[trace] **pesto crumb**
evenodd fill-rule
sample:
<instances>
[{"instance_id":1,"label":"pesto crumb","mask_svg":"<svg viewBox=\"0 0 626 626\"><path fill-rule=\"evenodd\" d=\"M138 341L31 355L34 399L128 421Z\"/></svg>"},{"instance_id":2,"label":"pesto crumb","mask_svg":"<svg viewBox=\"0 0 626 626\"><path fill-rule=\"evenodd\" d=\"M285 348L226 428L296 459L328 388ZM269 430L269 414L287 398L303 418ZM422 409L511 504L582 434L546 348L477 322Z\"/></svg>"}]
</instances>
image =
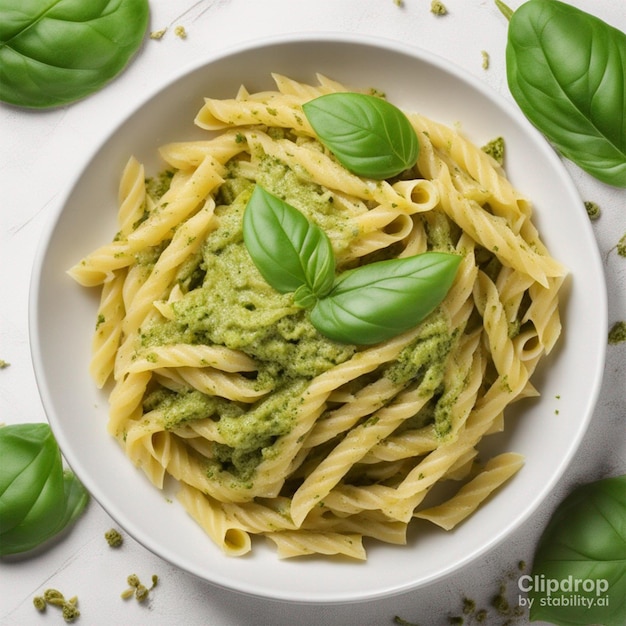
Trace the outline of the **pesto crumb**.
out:
<instances>
[{"instance_id":1,"label":"pesto crumb","mask_svg":"<svg viewBox=\"0 0 626 626\"><path fill-rule=\"evenodd\" d=\"M123 542L123 538L120 532L112 528L105 533L105 538L110 547L120 547Z\"/></svg>"},{"instance_id":2,"label":"pesto crumb","mask_svg":"<svg viewBox=\"0 0 626 626\"><path fill-rule=\"evenodd\" d=\"M175 31L174 31L176 36L182 39L186 39L187 35L186 30L184 26L179 25L175 27Z\"/></svg>"},{"instance_id":3,"label":"pesto crumb","mask_svg":"<svg viewBox=\"0 0 626 626\"><path fill-rule=\"evenodd\" d=\"M127 577L127 583L129 587L123 591L120 595L122 599L127 599L133 597L133 595L138 602L144 602L148 599L149 593L157 584L159 579L157 575L153 574L151 578L152 584L149 588L142 584L139 578L136 574L132 574Z\"/></svg>"},{"instance_id":4,"label":"pesto crumb","mask_svg":"<svg viewBox=\"0 0 626 626\"><path fill-rule=\"evenodd\" d=\"M2 369L6 368L10 366L10 363L2 359L0 359L0 369Z\"/></svg>"},{"instance_id":5,"label":"pesto crumb","mask_svg":"<svg viewBox=\"0 0 626 626\"><path fill-rule=\"evenodd\" d=\"M482 151L490 155L499 165L503 165L504 161L505 151L505 143L503 137L496 137L482 147Z\"/></svg>"},{"instance_id":6,"label":"pesto crumb","mask_svg":"<svg viewBox=\"0 0 626 626\"><path fill-rule=\"evenodd\" d=\"M400 626L419 626L419 624L411 622L408 621L398 616L395 616L393 622L394 620L394 624L396 624Z\"/></svg>"},{"instance_id":7,"label":"pesto crumb","mask_svg":"<svg viewBox=\"0 0 626 626\"><path fill-rule=\"evenodd\" d=\"M597 203L590 201L584 201L584 205L588 215L589 219L594 220L599 219L601 212L600 208Z\"/></svg>"},{"instance_id":8,"label":"pesto crumb","mask_svg":"<svg viewBox=\"0 0 626 626\"><path fill-rule=\"evenodd\" d=\"M45 611L48 605L57 606L61 609L64 620L68 623L72 622L80 616L80 612L78 609L78 598L75 596L66 600L63 594L58 590L50 588L45 590L42 596L35 596L33 599L33 604L36 609L41 612Z\"/></svg>"},{"instance_id":9,"label":"pesto crumb","mask_svg":"<svg viewBox=\"0 0 626 626\"><path fill-rule=\"evenodd\" d=\"M431 5L430 11L437 16L441 16L446 15L448 11L444 4L439 0L432 0Z\"/></svg>"},{"instance_id":10,"label":"pesto crumb","mask_svg":"<svg viewBox=\"0 0 626 626\"><path fill-rule=\"evenodd\" d=\"M474 613L476 609L476 605L475 601L469 598L465 597L464 599L463 597L463 614L468 615L470 615Z\"/></svg>"},{"instance_id":11,"label":"pesto crumb","mask_svg":"<svg viewBox=\"0 0 626 626\"><path fill-rule=\"evenodd\" d=\"M623 257L626 257L626 232L621 238L616 246L618 254Z\"/></svg>"},{"instance_id":12,"label":"pesto crumb","mask_svg":"<svg viewBox=\"0 0 626 626\"><path fill-rule=\"evenodd\" d=\"M614 323L609 331L608 336L608 344L614 345L626 341L626 321L619 321Z\"/></svg>"},{"instance_id":13,"label":"pesto crumb","mask_svg":"<svg viewBox=\"0 0 626 626\"><path fill-rule=\"evenodd\" d=\"M484 50L481 51L482 61L482 68L485 70L489 69L490 63L490 57L488 52Z\"/></svg>"},{"instance_id":14,"label":"pesto crumb","mask_svg":"<svg viewBox=\"0 0 626 626\"><path fill-rule=\"evenodd\" d=\"M154 40L158 40L162 39L165 34L168 28L164 28L159 30L153 31L150 34L150 38Z\"/></svg>"}]
</instances>

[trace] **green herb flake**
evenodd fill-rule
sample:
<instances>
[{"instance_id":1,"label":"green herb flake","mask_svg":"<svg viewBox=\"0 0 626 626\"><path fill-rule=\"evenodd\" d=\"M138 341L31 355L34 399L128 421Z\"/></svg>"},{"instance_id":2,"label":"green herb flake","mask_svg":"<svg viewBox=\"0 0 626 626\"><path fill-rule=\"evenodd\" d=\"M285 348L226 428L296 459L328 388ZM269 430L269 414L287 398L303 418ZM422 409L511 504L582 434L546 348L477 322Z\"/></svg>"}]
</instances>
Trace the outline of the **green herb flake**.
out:
<instances>
[{"instance_id":1,"label":"green herb flake","mask_svg":"<svg viewBox=\"0 0 626 626\"><path fill-rule=\"evenodd\" d=\"M45 590L42 596L35 596L33 599L33 604L36 609L41 612L45 611L48 605L57 607L61 609L62 615L66 623L70 623L74 621L80 616L80 612L78 608L78 598L74 596L67 600L60 591L51 588Z\"/></svg>"},{"instance_id":2,"label":"green herb flake","mask_svg":"<svg viewBox=\"0 0 626 626\"><path fill-rule=\"evenodd\" d=\"M116 548L121 546L123 543L123 537L119 531L113 528L105 532L105 538L109 546Z\"/></svg>"},{"instance_id":3,"label":"green herb flake","mask_svg":"<svg viewBox=\"0 0 626 626\"><path fill-rule=\"evenodd\" d=\"M483 152L484 152L491 156L499 165L503 165L504 161L505 153L505 143L503 137L497 137L490 141L481 148Z\"/></svg>"},{"instance_id":4,"label":"green herb flake","mask_svg":"<svg viewBox=\"0 0 626 626\"><path fill-rule=\"evenodd\" d=\"M585 201L584 204L587 213L590 220L595 220L599 218L601 214L601 210L598 204L592 201Z\"/></svg>"},{"instance_id":5,"label":"green herb flake","mask_svg":"<svg viewBox=\"0 0 626 626\"><path fill-rule=\"evenodd\" d=\"M395 624L399 626L420 626L419 624L412 622L410 622L406 620L399 616L395 616L393 620L394 624Z\"/></svg>"},{"instance_id":6,"label":"green herb flake","mask_svg":"<svg viewBox=\"0 0 626 626\"><path fill-rule=\"evenodd\" d=\"M617 251L620 256L625 257L626 257L626 232L621 238L616 246Z\"/></svg>"},{"instance_id":7,"label":"green herb flake","mask_svg":"<svg viewBox=\"0 0 626 626\"><path fill-rule=\"evenodd\" d=\"M153 574L151 578L152 582L152 586L148 588L142 583L136 574L130 574L127 578L127 584L130 586L119 595L123 599L127 599L134 597L139 603L143 603L148 599L150 591L155 588L159 580L157 575Z\"/></svg>"},{"instance_id":8,"label":"green herb flake","mask_svg":"<svg viewBox=\"0 0 626 626\"><path fill-rule=\"evenodd\" d=\"M626 321L619 321L614 323L609 331L608 336L608 344L615 345L626 341Z\"/></svg>"},{"instance_id":9,"label":"green herb flake","mask_svg":"<svg viewBox=\"0 0 626 626\"><path fill-rule=\"evenodd\" d=\"M430 10L434 15L441 16L447 15L448 11L445 5L439 0L432 0Z\"/></svg>"}]
</instances>

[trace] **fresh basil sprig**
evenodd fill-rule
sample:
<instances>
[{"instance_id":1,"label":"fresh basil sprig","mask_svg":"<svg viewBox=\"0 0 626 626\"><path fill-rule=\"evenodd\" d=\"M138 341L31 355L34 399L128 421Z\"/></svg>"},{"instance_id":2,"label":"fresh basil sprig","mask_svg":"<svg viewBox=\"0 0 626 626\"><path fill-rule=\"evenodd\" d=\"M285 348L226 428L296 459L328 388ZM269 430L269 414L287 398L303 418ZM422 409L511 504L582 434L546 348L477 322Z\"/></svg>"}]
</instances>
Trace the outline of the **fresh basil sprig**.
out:
<instances>
[{"instance_id":1,"label":"fresh basil sprig","mask_svg":"<svg viewBox=\"0 0 626 626\"><path fill-rule=\"evenodd\" d=\"M533 584L528 597L532 601L530 616L532 620L548 621L562 626L571 625L602 624L606 626L623 626L626 607L626 475L604 479L578 487L560 503L544 531L536 551L532 571L532 580L550 581L550 587L560 587L550 591L552 601L546 601L547 585ZM562 602L560 596L568 600L573 594L579 599L575 602Z\"/></svg>"},{"instance_id":2,"label":"fresh basil sprig","mask_svg":"<svg viewBox=\"0 0 626 626\"><path fill-rule=\"evenodd\" d=\"M296 208L276 197L257 185L245 209L243 221L244 242L254 263L269 284L282 293L294 292L294 301L301 307L310 309L310 320L317 330L329 338L340 342L361 345L374 344L391 338L415 326L439 305L453 283L461 256L437 252L429 252L409 257L376 262L345 272L336 279L334 257L330 241L321 229L307 220Z\"/></svg>"},{"instance_id":3,"label":"fresh basil sprig","mask_svg":"<svg viewBox=\"0 0 626 626\"><path fill-rule=\"evenodd\" d=\"M64 470L60 450L47 423L8 425L0 428L0 556L25 552L38 546L58 533L72 523L83 511L89 499L89 494L70 470Z\"/></svg>"},{"instance_id":4,"label":"fresh basil sprig","mask_svg":"<svg viewBox=\"0 0 626 626\"><path fill-rule=\"evenodd\" d=\"M148 26L149 7L147 0L91 0L83 2L72 0L41 0L36 2L21 0L0 0L0 100L19 106L41 108L58 106L75 101L100 89L123 69L141 44Z\"/></svg>"},{"instance_id":5,"label":"fresh basil sprig","mask_svg":"<svg viewBox=\"0 0 626 626\"><path fill-rule=\"evenodd\" d=\"M594 16L558 0L528 0L513 12L501 0L495 0L509 21L506 55L507 79L511 93L525 115L561 153L600 181L619 187L626 187L626 133L625 124L626 98L626 34Z\"/></svg>"},{"instance_id":6,"label":"fresh basil sprig","mask_svg":"<svg viewBox=\"0 0 626 626\"><path fill-rule=\"evenodd\" d=\"M381 180L395 176L414 165L419 154L419 143L415 131L404 113L391 103L381 98L365 94L340 92L328 94L316 98L303 105L303 111L319 139L348 170L360 176Z\"/></svg>"}]
</instances>

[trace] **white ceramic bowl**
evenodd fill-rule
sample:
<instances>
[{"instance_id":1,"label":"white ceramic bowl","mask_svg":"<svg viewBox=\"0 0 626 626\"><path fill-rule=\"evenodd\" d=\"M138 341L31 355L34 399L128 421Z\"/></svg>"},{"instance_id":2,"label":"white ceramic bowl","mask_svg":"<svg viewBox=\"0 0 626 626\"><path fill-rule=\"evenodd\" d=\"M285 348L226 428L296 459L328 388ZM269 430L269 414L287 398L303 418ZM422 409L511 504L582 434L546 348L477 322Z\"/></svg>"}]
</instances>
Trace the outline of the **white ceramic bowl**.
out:
<instances>
[{"instance_id":1,"label":"white ceramic bowl","mask_svg":"<svg viewBox=\"0 0 626 626\"><path fill-rule=\"evenodd\" d=\"M418 49L369 38L327 35L298 35L242 46L199 63L149 98L120 124L78 175L45 236L35 264L31 302L32 355L43 404L66 459L94 497L127 532L153 552L181 568L217 585L268 598L305 602L343 602L371 599L411 589L442 578L503 540L532 513L556 483L574 454L590 420L601 382L606 340L606 293L601 263L588 218L575 188L556 154L512 105L443 60ZM568 267L571 275L562 305L564 335L558 348L536 373L533 380L542 393L541 399L521 402L511 408L506 433L492 439L491 446L524 454L527 464L517 476L452 533L419 523L407 546L371 545L366 563L345 563L316 558L280 561L264 541L257 542L251 555L239 559L224 556L176 502L169 501L134 467L106 431L107 395L94 387L87 370L98 294L76 285L65 271L84 255L107 240L115 230L115 212L118 178L131 152L155 174L162 165L156 161L156 148L167 141L191 139L201 135L192 122L205 97L232 97L243 82L251 91L270 87L272 71L313 82L317 71L356 87L376 86L399 106L418 111L447 124L461 123L466 134L480 145L500 134L506 138L506 166L511 181L534 202L538 227L552 254Z\"/></svg>"}]
</instances>

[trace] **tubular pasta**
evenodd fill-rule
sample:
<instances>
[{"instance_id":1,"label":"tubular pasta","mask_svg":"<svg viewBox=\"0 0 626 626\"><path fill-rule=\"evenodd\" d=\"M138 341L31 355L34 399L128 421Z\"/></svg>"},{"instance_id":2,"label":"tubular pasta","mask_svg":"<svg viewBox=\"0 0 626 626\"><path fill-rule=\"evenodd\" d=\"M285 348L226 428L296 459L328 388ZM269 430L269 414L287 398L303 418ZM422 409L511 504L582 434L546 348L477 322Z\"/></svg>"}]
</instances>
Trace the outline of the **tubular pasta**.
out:
<instances>
[{"instance_id":1,"label":"tubular pasta","mask_svg":"<svg viewBox=\"0 0 626 626\"><path fill-rule=\"evenodd\" d=\"M252 93L243 85L232 99L206 98L194 121L207 132L204 140L172 142L159 149L167 171L157 179L146 179L143 165L131 157L121 175L118 202L118 233L67 271L81 286L101 288L89 370L96 385L109 391L109 432L155 487L177 482L179 502L220 549L229 556L241 556L253 550L253 536L265 535L282 559L317 554L365 560L364 538L403 546L414 517L448 530L467 518L524 464L520 455L504 451L477 468L484 438L507 428L507 406L539 393L529 378L561 335L558 294L565 280L563 267L550 255L532 221L532 204L511 185L503 168L457 131L416 113L407 114L421 141L417 164L393 179L377 181L351 174L319 143L302 110L303 103L325 93L349 91L344 85L322 75L311 85L274 73L275 88ZM414 328L371 347L340 344L319 335L291 294L279 294L268 285L250 260L242 238L242 214L257 183L294 206L329 234L339 272L380 259L403 258L434 249L463 257L446 300ZM441 500L447 485L458 485L455 495Z\"/></svg>"}]
</instances>

